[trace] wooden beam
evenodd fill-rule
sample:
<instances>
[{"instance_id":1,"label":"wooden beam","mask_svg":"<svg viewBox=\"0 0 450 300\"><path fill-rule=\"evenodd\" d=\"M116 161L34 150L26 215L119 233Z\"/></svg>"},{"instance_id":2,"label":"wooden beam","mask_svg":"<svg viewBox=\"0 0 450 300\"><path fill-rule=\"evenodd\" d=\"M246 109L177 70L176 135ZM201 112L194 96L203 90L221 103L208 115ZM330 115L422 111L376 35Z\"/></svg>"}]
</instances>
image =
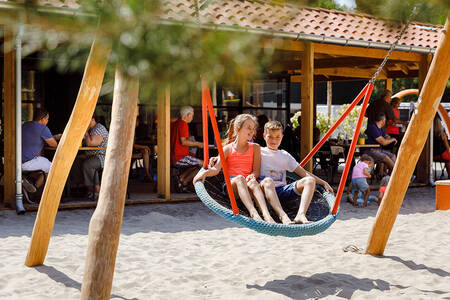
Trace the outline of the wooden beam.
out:
<instances>
[{"instance_id":1,"label":"wooden beam","mask_svg":"<svg viewBox=\"0 0 450 300\"><path fill-rule=\"evenodd\" d=\"M16 94L15 79L16 74L15 63L15 51L13 46L15 37L11 27L4 25L4 41L3 45L4 49L3 65L4 79L4 101L3 106L4 122L3 126L4 134L4 176L3 180L4 184L4 192L3 197L5 206L15 208L15 180L16 150L15 143L16 139L15 116L15 98Z\"/></svg>"},{"instance_id":2,"label":"wooden beam","mask_svg":"<svg viewBox=\"0 0 450 300\"><path fill-rule=\"evenodd\" d=\"M28 266L34 266L43 264L47 251L63 189L79 147L93 115L101 88L110 51L110 47L106 47L95 40L89 54L77 99L70 118L61 139L55 154L49 174L45 185L38 211L25 264Z\"/></svg>"},{"instance_id":3,"label":"wooden beam","mask_svg":"<svg viewBox=\"0 0 450 300\"><path fill-rule=\"evenodd\" d=\"M170 124L170 88L168 87L158 89L157 115L158 117L157 140L158 147L157 152L158 157L157 164L157 177L158 175L157 190L160 198L169 199L170 197Z\"/></svg>"},{"instance_id":4,"label":"wooden beam","mask_svg":"<svg viewBox=\"0 0 450 300\"><path fill-rule=\"evenodd\" d=\"M305 50L303 53L302 67L301 98L301 150L300 148L301 160L310 152L313 146L313 142L314 98L314 44L309 42L305 42ZM312 162L310 161L305 166L306 171L312 172Z\"/></svg>"},{"instance_id":5,"label":"wooden beam","mask_svg":"<svg viewBox=\"0 0 450 300\"><path fill-rule=\"evenodd\" d=\"M335 45L319 43L315 43L315 53L325 53L331 55L351 56L360 57L373 58L384 59L388 52L388 50L368 48ZM391 60L409 61L418 62L420 61L422 54L413 52L393 51L390 57Z\"/></svg>"},{"instance_id":6,"label":"wooden beam","mask_svg":"<svg viewBox=\"0 0 450 300\"><path fill-rule=\"evenodd\" d=\"M86 257L85 269L81 291L81 299L110 299L116 258L122 222L133 144L137 111L137 103L139 87L138 80L127 76L117 65L115 75L114 92L111 119L111 124L98 204L90 222L89 231L88 247Z\"/></svg>"},{"instance_id":7,"label":"wooden beam","mask_svg":"<svg viewBox=\"0 0 450 300\"><path fill-rule=\"evenodd\" d=\"M360 68L351 68L344 67L340 68L328 68L314 69L314 74L317 75L338 76L355 78L353 77L362 78L371 78L375 73L377 69L375 68L362 69ZM381 74L377 77L380 79L386 78L386 74L379 73Z\"/></svg>"},{"instance_id":8,"label":"wooden beam","mask_svg":"<svg viewBox=\"0 0 450 300\"><path fill-rule=\"evenodd\" d=\"M414 114L406 132L404 139L400 147L398 157L390 180L382 202L378 210L375 222L369 237L366 253L376 255L383 255L389 236L399 211L411 177L422 149L425 143L438 106L450 75L450 38L450 14L448 14L446 24L441 36L434 58L420 93L421 102L417 106L417 113Z\"/></svg>"},{"instance_id":9,"label":"wooden beam","mask_svg":"<svg viewBox=\"0 0 450 300\"><path fill-rule=\"evenodd\" d=\"M408 75L409 71L408 66L405 64L401 64L398 63L394 65L400 69L400 71L401 71L406 75Z\"/></svg>"},{"instance_id":10,"label":"wooden beam","mask_svg":"<svg viewBox=\"0 0 450 300\"><path fill-rule=\"evenodd\" d=\"M282 50L291 51L295 51L299 52L304 51L304 43L300 41L289 40L285 39L273 38L262 38L260 42L260 47L262 48Z\"/></svg>"},{"instance_id":11,"label":"wooden beam","mask_svg":"<svg viewBox=\"0 0 450 300\"><path fill-rule=\"evenodd\" d=\"M385 89L390 90L392 93L392 85L393 81L392 78L387 78L385 81Z\"/></svg>"}]
</instances>

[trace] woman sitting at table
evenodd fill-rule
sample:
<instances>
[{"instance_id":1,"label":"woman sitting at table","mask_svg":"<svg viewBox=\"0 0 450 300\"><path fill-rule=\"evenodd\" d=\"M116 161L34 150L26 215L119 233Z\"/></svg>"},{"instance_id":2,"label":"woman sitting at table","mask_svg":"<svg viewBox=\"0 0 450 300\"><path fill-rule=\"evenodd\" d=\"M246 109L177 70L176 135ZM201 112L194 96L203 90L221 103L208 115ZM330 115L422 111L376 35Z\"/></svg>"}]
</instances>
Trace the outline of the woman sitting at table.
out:
<instances>
[{"instance_id":1,"label":"woman sitting at table","mask_svg":"<svg viewBox=\"0 0 450 300\"><path fill-rule=\"evenodd\" d=\"M433 128L434 133L433 144L433 158L436 162L436 160L442 160L445 162L445 166L448 174L450 174L450 149L447 136L441 122L440 118L437 115L434 119Z\"/></svg>"},{"instance_id":2,"label":"woman sitting at table","mask_svg":"<svg viewBox=\"0 0 450 300\"><path fill-rule=\"evenodd\" d=\"M74 188L86 187L88 192L88 198L95 201L98 199L98 195L100 188L100 184L98 171L103 169L104 165L106 150L105 150L108 140L108 131L102 124L98 123L98 117L94 114L89 125L86 134L85 132L84 142L85 146L103 148L96 150L89 150L77 156L71 171L71 181Z\"/></svg>"}]
</instances>

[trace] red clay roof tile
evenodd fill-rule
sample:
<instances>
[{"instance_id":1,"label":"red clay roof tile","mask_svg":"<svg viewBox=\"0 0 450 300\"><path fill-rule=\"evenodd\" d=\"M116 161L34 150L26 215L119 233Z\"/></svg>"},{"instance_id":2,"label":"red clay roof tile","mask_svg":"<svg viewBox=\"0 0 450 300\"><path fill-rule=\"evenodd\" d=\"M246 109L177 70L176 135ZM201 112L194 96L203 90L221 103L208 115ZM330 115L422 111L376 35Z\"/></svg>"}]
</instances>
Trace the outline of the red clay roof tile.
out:
<instances>
[{"instance_id":1,"label":"red clay roof tile","mask_svg":"<svg viewBox=\"0 0 450 300\"><path fill-rule=\"evenodd\" d=\"M181 21L201 22L207 24L219 24L251 28L260 28L265 30L292 33L301 33L325 37L337 37L346 39L370 41L385 43L393 43L404 25L381 19L365 14L360 14L316 8L310 8L256 1L242 0L233 0L211 1L205 8L200 10L200 15L198 19L196 15L197 11L194 0L185 1L175 0L166 0L162 2L163 7L161 15L161 19L170 19ZM417 23L411 23L399 43L401 45L432 48L436 48L443 26ZM77 0L37 0L40 5L78 9L80 6ZM205 5L205 0L199 1L199 5ZM0 0L0 2L8 2L8 0Z\"/></svg>"}]
</instances>

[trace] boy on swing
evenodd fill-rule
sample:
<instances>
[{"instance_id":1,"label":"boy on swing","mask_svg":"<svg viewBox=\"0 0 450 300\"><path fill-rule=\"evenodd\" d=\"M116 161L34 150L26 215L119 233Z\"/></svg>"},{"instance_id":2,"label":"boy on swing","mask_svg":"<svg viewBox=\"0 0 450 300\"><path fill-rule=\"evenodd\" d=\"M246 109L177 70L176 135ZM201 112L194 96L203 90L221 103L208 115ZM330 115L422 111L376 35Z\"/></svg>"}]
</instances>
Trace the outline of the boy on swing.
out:
<instances>
[{"instance_id":1,"label":"boy on swing","mask_svg":"<svg viewBox=\"0 0 450 300\"><path fill-rule=\"evenodd\" d=\"M292 222L294 224L305 224L310 223L306 216L309 205L313 197L316 183L320 184L329 192L333 193L333 190L328 183L304 169L300 165L287 151L278 149L281 143L283 136L283 128L281 123L277 121L268 121L264 127L264 138L267 146L261 148L261 160L260 179L269 178L273 179L274 185L268 188L267 184L261 186L266 196L275 190L278 197L281 202L291 201L301 197L300 205L296 216ZM286 181L286 171L293 172L303 178L288 185Z\"/></svg>"}]
</instances>

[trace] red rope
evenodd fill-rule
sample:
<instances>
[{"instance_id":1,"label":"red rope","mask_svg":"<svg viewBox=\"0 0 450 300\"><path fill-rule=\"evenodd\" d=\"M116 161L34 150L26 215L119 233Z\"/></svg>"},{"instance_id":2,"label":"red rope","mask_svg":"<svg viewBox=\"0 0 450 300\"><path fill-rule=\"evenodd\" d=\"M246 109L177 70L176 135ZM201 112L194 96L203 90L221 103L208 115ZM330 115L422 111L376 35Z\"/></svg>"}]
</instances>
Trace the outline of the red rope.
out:
<instances>
[{"instance_id":1,"label":"red rope","mask_svg":"<svg viewBox=\"0 0 450 300\"><path fill-rule=\"evenodd\" d=\"M208 169L209 159L209 151L208 144L209 146L208 135L208 124L207 103L207 99L206 101L207 95L206 97L207 90L203 88L203 79L202 81L202 119L203 129L202 127L203 135L203 141L204 145L203 149L204 157L203 167L204 169Z\"/></svg>"},{"instance_id":2,"label":"red rope","mask_svg":"<svg viewBox=\"0 0 450 300\"><path fill-rule=\"evenodd\" d=\"M365 113L374 85L371 83L367 83L365 90L366 90L364 99L360 113L358 119L350 148L347 156L345 165L336 196L335 202L332 211L332 215L336 215L340 202L347 178L352 160L353 160L353 156L356 146L357 141Z\"/></svg>"},{"instance_id":3,"label":"red rope","mask_svg":"<svg viewBox=\"0 0 450 300\"><path fill-rule=\"evenodd\" d=\"M232 188L227 166L224 154L220 136L211 99L209 88L205 80L202 76L202 113L203 127L204 149L205 156L204 167L206 169L208 165L207 161L209 156L208 143L208 126L206 112L206 108L208 109L218 150L222 166L226 184L228 193L230 200L232 208L233 214L239 214L239 210L237 206L236 202Z\"/></svg>"},{"instance_id":4,"label":"red rope","mask_svg":"<svg viewBox=\"0 0 450 300\"><path fill-rule=\"evenodd\" d=\"M355 106L359 103L361 99L365 94L370 83L367 83L366 85L353 101L351 104L334 124L326 133L323 137L310 152L301 162L300 164L303 168L308 162L321 147L336 129L347 116Z\"/></svg>"}]
</instances>

